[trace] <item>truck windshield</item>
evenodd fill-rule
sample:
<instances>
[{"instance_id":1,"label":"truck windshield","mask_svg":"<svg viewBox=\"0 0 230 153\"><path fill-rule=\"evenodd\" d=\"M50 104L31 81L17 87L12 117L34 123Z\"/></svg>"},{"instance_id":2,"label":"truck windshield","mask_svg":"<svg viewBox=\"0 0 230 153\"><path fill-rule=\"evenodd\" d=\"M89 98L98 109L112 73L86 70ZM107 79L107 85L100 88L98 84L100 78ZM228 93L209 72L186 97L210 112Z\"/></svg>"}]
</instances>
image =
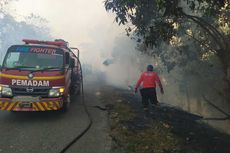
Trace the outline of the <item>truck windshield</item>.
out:
<instances>
[{"instance_id":1,"label":"truck windshield","mask_svg":"<svg viewBox=\"0 0 230 153\"><path fill-rule=\"evenodd\" d=\"M12 69L39 70L45 69L50 70L54 70L51 68L59 69L63 68L63 55L61 54L45 54L39 53L21 52L14 51L12 52L8 52L5 57L5 59L3 65L4 68Z\"/></svg>"}]
</instances>

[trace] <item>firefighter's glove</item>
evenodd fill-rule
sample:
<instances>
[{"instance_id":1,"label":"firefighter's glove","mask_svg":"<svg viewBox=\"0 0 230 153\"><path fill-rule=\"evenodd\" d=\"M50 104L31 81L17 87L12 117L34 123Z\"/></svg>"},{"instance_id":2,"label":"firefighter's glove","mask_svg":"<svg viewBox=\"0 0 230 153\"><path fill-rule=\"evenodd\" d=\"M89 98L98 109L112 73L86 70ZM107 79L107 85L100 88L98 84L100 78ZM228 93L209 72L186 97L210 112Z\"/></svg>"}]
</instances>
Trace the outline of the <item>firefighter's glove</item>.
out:
<instances>
[{"instance_id":1,"label":"firefighter's glove","mask_svg":"<svg viewBox=\"0 0 230 153\"><path fill-rule=\"evenodd\" d=\"M164 91L162 87L160 90L161 94L164 94Z\"/></svg>"}]
</instances>

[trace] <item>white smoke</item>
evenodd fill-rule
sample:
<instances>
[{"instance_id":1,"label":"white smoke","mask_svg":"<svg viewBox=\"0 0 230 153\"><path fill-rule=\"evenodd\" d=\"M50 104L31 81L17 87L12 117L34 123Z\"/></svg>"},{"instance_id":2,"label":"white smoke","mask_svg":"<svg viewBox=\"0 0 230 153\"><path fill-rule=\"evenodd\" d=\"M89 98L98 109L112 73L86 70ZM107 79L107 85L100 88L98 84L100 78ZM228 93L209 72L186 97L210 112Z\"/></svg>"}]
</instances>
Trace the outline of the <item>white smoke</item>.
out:
<instances>
[{"instance_id":1,"label":"white smoke","mask_svg":"<svg viewBox=\"0 0 230 153\"><path fill-rule=\"evenodd\" d=\"M202 96L205 95L208 99L227 111L229 111L229 107L223 107L228 105L221 97L226 86L223 80L224 73L222 71L220 62L215 57L208 63L193 61L183 68L179 67L174 67L169 73L159 57L154 58L143 54L136 49L137 42L127 37L122 27L117 26L114 22L114 15L107 13L104 8L102 0L87 1L81 0L76 1L74 0L61 1L51 0L19 0L16 5L20 11L20 4L23 5L23 10L28 15L32 13L38 14L46 19L51 30L52 37L62 38L70 42L70 44L80 49L80 53L81 61L84 67L85 81L92 81L99 84L105 82L112 85L124 88L128 88L129 85L134 86L141 72L146 70L147 64L153 64L156 71L158 71L165 89L165 95L161 96L158 92L158 97L160 101L176 106L178 106L188 111L199 114L206 117L222 117L222 114L209 106L204 100ZM5 31L5 34L0 36L4 43L3 48L11 44L19 41L23 37L39 39L48 39L45 34L39 34L35 32L33 28L22 21L20 22L15 21L13 18L7 17L0 24L4 23L3 27L0 31ZM165 55L169 56L176 51L169 46L165 45L161 48L165 51ZM224 124L224 126L218 128L224 129L229 131L229 124ZM172 60L176 62L178 57ZM36 4L36 9L32 6ZM21 27L21 30L16 30ZM219 125L223 123L218 122Z\"/></svg>"},{"instance_id":2,"label":"white smoke","mask_svg":"<svg viewBox=\"0 0 230 153\"><path fill-rule=\"evenodd\" d=\"M46 40L51 38L49 31L46 27L42 27L38 25L33 24L33 22L27 23L30 21L33 20L34 20L38 21L39 17L37 15L36 20L34 17L30 17L30 20L29 19L27 20L28 22L23 21L17 21L11 13L6 11L0 11L0 62L2 63L3 58L7 50L11 45L18 44L22 44L22 39L28 38L35 39L44 39Z\"/></svg>"}]
</instances>

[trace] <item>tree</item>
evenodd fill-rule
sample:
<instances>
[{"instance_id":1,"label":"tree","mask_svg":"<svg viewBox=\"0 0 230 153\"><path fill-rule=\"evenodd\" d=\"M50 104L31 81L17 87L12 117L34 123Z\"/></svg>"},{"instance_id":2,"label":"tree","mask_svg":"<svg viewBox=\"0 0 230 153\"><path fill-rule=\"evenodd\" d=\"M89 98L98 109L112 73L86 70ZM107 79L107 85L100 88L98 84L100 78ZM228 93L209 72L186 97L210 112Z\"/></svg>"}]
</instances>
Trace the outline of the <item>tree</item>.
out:
<instances>
[{"instance_id":1,"label":"tree","mask_svg":"<svg viewBox=\"0 0 230 153\"><path fill-rule=\"evenodd\" d=\"M230 3L226 0L156 0L105 0L105 6L106 10L116 13L115 21L121 24L127 25L132 24L126 30L128 35L134 34L138 36L147 47L159 46L163 42L164 42L170 45L174 45L173 40L181 38L187 38L185 40L190 41L191 45L195 45L200 48L197 52L201 59L205 54L214 53L219 57L223 64L223 68L226 74L226 76L230 65L230 45L229 41L230 35ZM183 52L183 49L178 49L182 52ZM227 80L229 85L230 86L229 80ZM186 47L183 44L182 47Z\"/></svg>"},{"instance_id":2,"label":"tree","mask_svg":"<svg viewBox=\"0 0 230 153\"><path fill-rule=\"evenodd\" d=\"M16 21L14 17L8 12L4 9L6 5L12 1L14 0L0 0L0 51L0 63L1 63L8 47L13 44L21 43L21 40L25 38L38 39L46 40L51 39L50 32L48 28L44 25L45 20L39 16L32 14L30 16L26 17L24 21Z\"/></svg>"}]
</instances>

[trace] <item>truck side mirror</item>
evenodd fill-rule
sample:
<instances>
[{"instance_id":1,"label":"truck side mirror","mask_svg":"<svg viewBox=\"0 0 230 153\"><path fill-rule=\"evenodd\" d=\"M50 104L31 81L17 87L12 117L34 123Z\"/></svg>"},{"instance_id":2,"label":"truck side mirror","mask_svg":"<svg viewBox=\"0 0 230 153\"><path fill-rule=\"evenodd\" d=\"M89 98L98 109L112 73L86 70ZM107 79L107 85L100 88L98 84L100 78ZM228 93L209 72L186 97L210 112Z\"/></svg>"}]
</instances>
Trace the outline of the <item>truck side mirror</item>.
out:
<instances>
[{"instance_id":1,"label":"truck side mirror","mask_svg":"<svg viewBox=\"0 0 230 153\"><path fill-rule=\"evenodd\" d=\"M68 65L70 64L70 56L68 52L66 52L65 55L65 64Z\"/></svg>"},{"instance_id":2,"label":"truck side mirror","mask_svg":"<svg viewBox=\"0 0 230 153\"><path fill-rule=\"evenodd\" d=\"M75 67L75 61L76 60L72 59L70 61L70 67L73 68Z\"/></svg>"}]
</instances>

